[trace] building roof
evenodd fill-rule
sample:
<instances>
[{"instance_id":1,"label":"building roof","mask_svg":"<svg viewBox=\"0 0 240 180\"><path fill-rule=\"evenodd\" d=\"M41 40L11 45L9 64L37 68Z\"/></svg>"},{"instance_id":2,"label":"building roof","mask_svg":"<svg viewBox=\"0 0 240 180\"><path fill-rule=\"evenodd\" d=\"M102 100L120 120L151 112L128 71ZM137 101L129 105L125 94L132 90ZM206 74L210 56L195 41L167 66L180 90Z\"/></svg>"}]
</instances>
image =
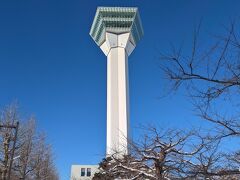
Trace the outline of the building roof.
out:
<instances>
[{"instance_id":1,"label":"building roof","mask_svg":"<svg viewBox=\"0 0 240 180\"><path fill-rule=\"evenodd\" d=\"M90 32L90 35L99 46L105 41L105 33L108 32L119 34L130 32L131 34L131 39L133 44L136 45L143 35L143 30L138 8L134 7L98 7L94 19Z\"/></svg>"}]
</instances>

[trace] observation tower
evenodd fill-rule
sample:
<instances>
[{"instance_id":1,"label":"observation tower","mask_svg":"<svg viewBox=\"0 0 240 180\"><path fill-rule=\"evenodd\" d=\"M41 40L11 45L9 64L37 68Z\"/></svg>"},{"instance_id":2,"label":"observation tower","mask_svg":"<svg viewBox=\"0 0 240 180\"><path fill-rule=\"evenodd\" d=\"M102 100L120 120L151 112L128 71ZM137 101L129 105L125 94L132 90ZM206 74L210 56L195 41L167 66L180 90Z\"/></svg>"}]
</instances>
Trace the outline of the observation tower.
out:
<instances>
[{"instance_id":1,"label":"observation tower","mask_svg":"<svg viewBox=\"0 0 240 180\"><path fill-rule=\"evenodd\" d=\"M138 8L132 7L98 7L94 19L90 32L90 35L103 52L107 57L107 143L106 152L108 156L114 153L128 154L129 126L129 108L128 85L128 57L132 52L143 35L143 30L139 13Z\"/></svg>"}]
</instances>

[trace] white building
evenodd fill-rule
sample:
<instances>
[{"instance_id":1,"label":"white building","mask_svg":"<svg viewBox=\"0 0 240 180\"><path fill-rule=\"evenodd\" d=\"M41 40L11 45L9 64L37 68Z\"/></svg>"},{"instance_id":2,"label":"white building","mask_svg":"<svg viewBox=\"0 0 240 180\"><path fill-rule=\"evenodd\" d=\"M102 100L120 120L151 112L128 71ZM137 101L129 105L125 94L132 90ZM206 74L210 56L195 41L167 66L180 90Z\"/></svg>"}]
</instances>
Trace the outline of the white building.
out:
<instances>
[{"instance_id":1,"label":"white building","mask_svg":"<svg viewBox=\"0 0 240 180\"><path fill-rule=\"evenodd\" d=\"M71 170L71 180L91 180L96 172L98 172L98 165L72 165Z\"/></svg>"}]
</instances>

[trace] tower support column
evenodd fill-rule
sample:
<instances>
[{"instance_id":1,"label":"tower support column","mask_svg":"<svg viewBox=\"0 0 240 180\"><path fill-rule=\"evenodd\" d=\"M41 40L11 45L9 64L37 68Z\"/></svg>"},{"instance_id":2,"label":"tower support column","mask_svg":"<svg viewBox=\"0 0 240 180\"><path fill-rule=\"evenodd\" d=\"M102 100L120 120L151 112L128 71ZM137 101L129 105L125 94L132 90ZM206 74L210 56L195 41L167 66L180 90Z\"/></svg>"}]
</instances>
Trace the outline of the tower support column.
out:
<instances>
[{"instance_id":1,"label":"tower support column","mask_svg":"<svg viewBox=\"0 0 240 180\"><path fill-rule=\"evenodd\" d=\"M128 153L128 145L127 141L129 140L129 102L128 93L128 56L132 51L134 49L134 45L129 41L130 33L118 34L120 35L106 32L106 41L100 46L103 51L107 57L107 152L107 156L115 153L126 154Z\"/></svg>"}]
</instances>

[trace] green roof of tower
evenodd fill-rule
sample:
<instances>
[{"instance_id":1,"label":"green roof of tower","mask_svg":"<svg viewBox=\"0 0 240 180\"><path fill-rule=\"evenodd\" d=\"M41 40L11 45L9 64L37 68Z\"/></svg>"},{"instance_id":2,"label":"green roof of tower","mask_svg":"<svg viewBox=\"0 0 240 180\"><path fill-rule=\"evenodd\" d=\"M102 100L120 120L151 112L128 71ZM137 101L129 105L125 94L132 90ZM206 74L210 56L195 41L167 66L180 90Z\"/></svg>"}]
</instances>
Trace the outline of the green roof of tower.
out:
<instances>
[{"instance_id":1,"label":"green roof of tower","mask_svg":"<svg viewBox=\"0 0 240 180\"><path fill-rule=\"evenodd\" d=\"M143 30L138 8L132 7L98 7L94 19L90 32L90 35L99 46L105 41L105 33L108 32L119 34L130 32L131 34L131 39L132 43L136 45L143 35Z\"/></svg>"}]
</instances>

